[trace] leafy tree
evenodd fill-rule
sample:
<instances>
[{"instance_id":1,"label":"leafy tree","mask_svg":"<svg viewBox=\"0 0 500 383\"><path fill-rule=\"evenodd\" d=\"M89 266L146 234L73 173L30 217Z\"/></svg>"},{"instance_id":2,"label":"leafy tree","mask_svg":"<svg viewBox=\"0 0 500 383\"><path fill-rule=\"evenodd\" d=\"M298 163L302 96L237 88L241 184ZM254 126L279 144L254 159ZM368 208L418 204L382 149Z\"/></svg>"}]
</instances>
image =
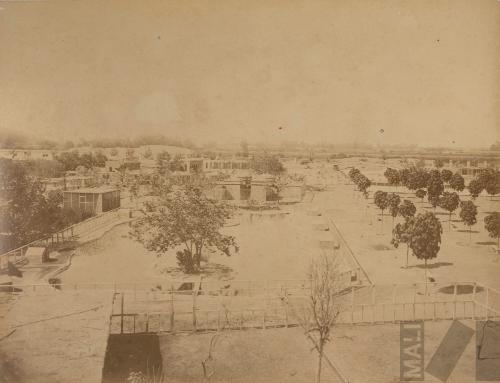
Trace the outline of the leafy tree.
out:
<instances>
[{"instance_id":1,"label":"leafy tree","mask_svg":"<svg viewBox=\"0 0 500 383\"><path fill-rule=\"evenodd\" d=\"M492 200L495 195L500 193L500 171L495 171L492 169L482 177L486 178L482 181L484 182L484 188L489 195L490 195Z\"/></svg>"},{"instance_id":2,"label":"leafy tree","mask_svg":"<svg viewBox=\"0 0 500 383\"><path fill-rule=\"evenodd\" d=\"M430 175L428 181L427 187L428 199L431 204L434 208L438 205L440 196L444 190L444 185L441 176L440 172L437 170L433 170L428 174Z\"/></svg>"},{"instance_id":3,"label":"leafy tree","mask_svg":"<svg viewBox=\"0 0 500 383\"><path fill-rule=\"evenodd\" d=\"M414 204L409 200L405 199L399 206L398 210L399 216L400 214L403 218L407 219L414 216L416 213L416 208Z\"/></svg>"},{"instance_id":4,"label":"leafy tree","mask_svg":"<svg viewBox=\"0 0 500 383\"><path fill-rule=\"evenodd\" d=\"M445 183L449 183L453 175L453 172L447 169L442 169L441 172L441 178Z\"/></svg>"},{"instance_id":5,"label":"leafy tree","mask_svg":"<svg viewBox=\"0 0 500 383\"><path fill-rule=\"evenodd\" d=\"M408 179L406 185L409 190L415 190L427 187L429 180L429 173L425 169L417 168L412 168L409 170Z\"/></svg>"},{"instance_id":6,"label":"leafy tree","mask_svg":"<svg viewBox=\"0 0 500 383\"><path fill-rule=\"evenodd\" d=\"M408 187L408 182L410 174L410 170L406 168L404 168L399 170L399 180L401 185Z\"/></svg>"},{"instance_id":7,"label":"leafy tree","mask_svg":"<svg viewBox=\"0 0 500 383\"><path fill-rule=\"evenodd\" d=\"M449 211L449 228L451 231L451 218L452 212L456 210L458 208L460 201L460 199L457 193L453 192L444 192L442 196L439 199L439 206L445 210Z\"/></svg>"},{"instance_id":8,"label":"leafy tree","mask_svg":"<svg viewBox=\"0 0 500 383\"><path fill-rule=\"evenodd\" d=\"M457 191L463 191L465 188L465 182L463 176L458 173L455 173L451 178L449 182L450 187L453 189Z\"/></svg>"},{"instance_id":9,"label":"leafy tree","mask_svg":"<svg viewBox=\"0 0 500 383\"><path fill-rule=\"evenodd\" d=\"M366 198L368 194L367 190L371 185L372 184L370 180L364 175L359 172L354 175L353 180L354 182L357 186L359 191L362 192Z\"/></svg>"},{"instance_id":10,"label":"leafy tree","mask_svg":"<svg viewBox=\"0 0 500 383\"><path fill-rule=\"evenodd\" d=\"M348 175L351 181L355 183L355 179L361 172L356 168L351 168L348 173Z\"/></svg>"},{"instance_id":11,"label":"leafy tree","mask_svg":"<svg viewBox=\"0 0 500 383\"><path fill-rule=\"evenodd\" d=\"M65 172L66 171L72 171L76 169L81 163L80 161L80 157L78 151L71 151L69 152L63 152L56 156L56 160L62 163Z\"/></svg>"},{"instance_id":12,"label":"leafy tree","mask_svg":"<svg viewBox=\"0 0 500 383\"><path fill-rule=\"evenodd\" d=\"M16 247L44 237L71 224L75 218L62 209L62 192L50 192L46 195L44 187L38 179L29 176L25 167L12 161L0 161L1 187L1 195L7 202L1 218L13 246Z\"/></svg>"},{"instance_id":13,"label":"leafy tree","mask_svg":"<svg viewBox=\"0 0 500 383\"><path fill-rule=\"evenodd\" d=\"M423 189L418 189L415 194L416 194L416 197L421 199L421 203L423 203L423 198L427 195L427 191Z\"/></svg>"},{"instance_id":14,"label":"leafy tree","mask_svg":"<svg viewBox=\"0 0 500 383\"><path fill-rule=\"evenodd\" d=\"M279 175L285 172L285 168L278 156L273 155L269 155L265 154L267 155L257 156L253 157L250 162L250 168L254 170L256 173L263 174Z\"/></svg>"},{"instance_id":15,"label":"leafy tree","mask_svg":"<svg viewBox=\"0 0 500 383\"><path fill-rule=\"evenodd\" d=\"M497 240L497 249L500 249L500 241L499 243L500 235L500 213L498 212L494 212L484 217L485 227L488 232L490 237L498 239Z\"/></svg>"},{"instance_id":16,"label":"leafy tree","mask_svg":"<svg viewBox=\"0 0 500 383\"><path fill-rule=\"evenodd\" d=\"M469 182L468 189L470 193L472 198L475 199L478 197L483 190L485 185L478 179L474 179Z\"/></svg>"},{"instance_id":17,"label":"leafy tree","mask_svg":"<svg viewBox=\"0 0 500 383\"><path fill-rule=\"evenodd\" d=\"M401 200L398 194L392 193L391 193L387 195L387 201L390 214L392 216L393 226L394 224L394 220L395 218L398 214L400 202Z\"/></svg>"},{"instance_id":18,"label":"leafy tree","mask_svg":"<svg viewBox=\"0 0 500 383\"><path fill-rule=\"evenodd\" d=\"M400 184L400 174L398 170L390 168L387 168L385 172L384 171L384 176L385 176L387 180L390 185L394 185L396 186Z\"/></svg>"},{"instance_id":19,"label":"leafy tree","mask_svg":"<svg viewBox=\"0 0 500 383\"><path fill-rule=\"evenodd\" d=\"M382 223L383 221L383 214L385 209L389 206L388 193L383 191L379 190L375 192L374 197L374 202L377 207L381 210L382 214Z\"/></svg>"},{"instance_id":20,"label":"leafy tree","mask_svg":"<svg viewBox=\"0 0 500 383\"><path fill-rule=\"evenodd\" d=\"M227 255L231 256L231 250L238 251L234 237L222 234L221 231L227 219L231 217L232 211L229 206L218 201L208 199L198 187L184 186L174 192L167 192L159 196L158 202L145 202L144 216L140 218L134 223L132 235L149 250L162 254L170 249L184 246L186 251L178 252L178 259L186 272L196 272L200 270L203 250L207 248L219 249ZM191 262L193 266L193 270L185 266Z\"/></svg>"},{"instance_id":21,"label":"leafy tree","mask_svg":"<svg viewBox=\"0 0 500 383\"><path fill-rule=\"evenodd\" d=\"M399 223L394 227L392 232L393 236L391 243L395 248L398 248L400 243L406 243L406 267L408 267L409 247L411 239L414 222L414 217L407 217L403 223Z\"/></svg>"},{"instance_id":22,"label":"leafy tree","mask_svg":"<svg viewBox=\"0 0 500 383\"><path fill-rule=\"evenodd\" d=\"M411 232L410 247L412 250L414 255L419 259L423 259L425 263L425 280L427 285L427 261L431 259L436 258L440 249L442 229L441 223L437 217L431 212L427 212L422 214L419 214L414 218Z\"/></svg>"},{"instance_id":23,"label":"leafy tree","mask_svg":"<svg viewBox=\"0 0 500 383\"><path fill-rule=\"evenodd\" d=\"M173 158L167 151L161 151L157 156L158 173L163 176L169 175L174 172L179 171L183 171L185 165L180 154L176 154Z\"/></svg>"},{"instance_id":24,"label":"leafy tree","mask_svg":"<svg viewBox=\"0 0 500 383\"><path fill-rule=\"evenodd\" d=\"M463 221L465 225L469 227L469 241L471 238L471 228L477 221L477 208L472 201L462 201L460 205L461 206L461 210L459 214L460 217Z\"/></svg>"},{"instance_id":25,"label":"leafy tree","mask_svg":"<svg viewBox=\"0 0 500 383\"><path fill-rule=\"evenodd\" d=\"M105 164L108 159L104 153L100 150L98 150L95 154L93 159L93 163L92 166L101 167L105 167Z\"/></svg>"},{"instance_id":26,"label":"leafy tree","mask_svg":"<svg viewBox=\"0 0 500 383\"><path fill-rule=\"evenodd\" d=\"M101 152L97 152L95 155L91 153L85 153L80 155L78 151L72 151L68 152L63 152L54 157L61 163L65 171L73 171L79 167L82 166L88 169L95 167L104 167L107 160L107 157Z\"/></svg>"},{"instance_id":27,"label":"leafy tree","mask_svg":"<svg viewBox=\"0 0 500 383\"><path fill-rule=\"evenodd\" d=\"M53 160L38 159L34 160L22 161L29 175L38 178L52 178L61 177L63 174L63 165L59 161Z\"/></svg>"},{"instance_id":28,"label":"leafy tree","mask_svg":"<svg viewBox=\"0 0 500 383\"><path fill-rule=\"evenodd\" d=\"M116 157L118 154L118 150L116 148L112 148L110 151L110 155L113 157Z\"/></svg>"}]
</instances>

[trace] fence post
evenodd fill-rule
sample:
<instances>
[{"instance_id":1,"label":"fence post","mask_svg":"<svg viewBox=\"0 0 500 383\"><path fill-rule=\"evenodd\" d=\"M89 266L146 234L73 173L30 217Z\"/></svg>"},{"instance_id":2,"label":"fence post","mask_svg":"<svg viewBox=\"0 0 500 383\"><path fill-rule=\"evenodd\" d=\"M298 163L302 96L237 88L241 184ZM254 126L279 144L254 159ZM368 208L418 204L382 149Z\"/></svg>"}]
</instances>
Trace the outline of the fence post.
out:
<instances>
[{"instance_id":1,"label":"fence post","mask_svg":"<svg viewBox=\"0 0 500 383\"><path fill-rule=\"evenodd\" d=\"M396 292L397 286L395 283L393 286L392 300L393 314L393 318L392 322L395 323L396 311Z\"/></svg>"},{"instance_id":2,"label":"fence post","mask_svg":"<svg viewBox=\"0 0 500 383\"><path fill-rule=\"evenodd\" d=\"M486 321L488 321L489 313L489 288L485 286L486 290L486 298L485 303L486 309L486 313L485 317Z\"/></svg>"},{"instance_id":3,"label":"fence post","mask_svg":"<svg viewBox=\"0 0 500 383\"><path fill-rule=\"evenodd\" d=\"M174 330L174 292L173 283L171 286L171 304L170 323L170 327L172 333Z\"/></svg>"},{"instance_id":4,"label":"fence post","mask_svg":"<svg viewBox=\"0 0 500 383\"><path fill-rule=\"evenodd\" d=\"M417 289L417 285L415 282L414 286L413 303L413 320L416 320L416 301ZM427 284L427 281L426 282Z\"/></svg>"},{"instance_id":5,"label":"fence post","mask_svg":"<svg viewBox=\"0 0 500 383\"><path fill-rule=\"evenodd\" d=\"M473 289L473 296L472 298L473 302L472 319L475 320L475 314L476 298L476 294L477 284L478 283L474 282Z\"/></svg>"},{"instance_id":6,"label":"fence post","mask_svg":"<svg viewBox=\"0 0 500 383\"><path fill-rule=\"evenodd\" d=\"M351 324L355 323L354 322L354 314L355 296L355 292L354 287L355 286L351 287Z\"/></svg>"},{"instance_id":7,"label":"fence post","mask_svg":"<svg viewBox=\"0 0 500 383\"><path fill-rule=\"evenodd\" d=\"M124 294L122 291L121 298L121 334L123 334L124 320Z\"/></svg>"},{"instance_id":8,"label":"fence post","mask_svg":"<svg viewBox=\"0 0 500 383\"><path fill-rule=\"evenodd\" d=\"M371 288L371 295L372 313L372 323L374 323L375 319L375 285L372 285Z\"/></svg>"},{"instance_id":9,"label":"fence post","mask_svg":"<svg viewBox=\"0 0 500 383\"><path fill-rule=\"evenodd\" d=\"M196 332L197 330L197 326L196 309L196 295L194 290L193 289L192 296L193 300L192 313L193 319L193 331Z\"/></svg>"},{"instance_id":10,"label":"fence post","mask_svg":"<svg viewBox=\"0 0 500 383\"><path fill-rule=\"evenodd\" d=\"M453 313L453 321L456 317L456 309L457 291L457 283L454 283L453 303L454 304Z\"/></svg>"}]
</instances>

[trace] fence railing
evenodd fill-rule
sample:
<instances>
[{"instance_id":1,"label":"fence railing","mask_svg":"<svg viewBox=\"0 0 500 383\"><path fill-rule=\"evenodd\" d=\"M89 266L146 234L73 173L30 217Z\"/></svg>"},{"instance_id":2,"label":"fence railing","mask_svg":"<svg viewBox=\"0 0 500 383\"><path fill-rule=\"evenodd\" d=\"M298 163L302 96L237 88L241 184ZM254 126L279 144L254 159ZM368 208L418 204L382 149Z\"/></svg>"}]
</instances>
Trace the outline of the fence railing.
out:
<instances>
[{"instance_id":1,"label":"fence railing","mask_svg":"<svg viewBox=\"0 0 500 383\"><path fill-rule=\"evenodd\" d=\"M115 209L87 219L56 232L46 237L38 239L29 243L9 251L0 255L0 269L6 268L9 262L15 264L22 262L25 258L26 251L29 247L38 246L42 246L47 247L74 240L82 235L86 235L105 226L120 217L120 209Z\"/></svg>"},{"instance_id":2,"label":"fence railing","mask_svg":"<svg viewBox=\"0 0 500 383\"><path fill-rule=\"evenodd\" d=\"M302 325L299 314L308 304L310 295L306 286L301 290L288 290L282 286L280 290L271 287L262 289L260 294L254 295L247 289L247 295L226 295L220 290L203 291L201 287L182 292L174 289L146 294L127 292L115 293L115 303L111 317L110 332L115 333L147 332L218 331L225 329L264 328L288 327ZM471 282L459 282L448 284L426 283L388 285L354 286L339 293L337 302L340 313L336 324L363 324L396 323L403 321L423 320L468 319L476 320L500 318L500 311L497 305L497 290Z\"/></svg>"},{"instance_id":3,"label":"fence railing","mask_svg":"<svg viewBox=\"0 0 500 383\"><path fill-rule=\"evenodd\" d=\"M114 297L110 329L111 333L179 331L215 331L224 329L287 327L301 325L296 312L307 306L310 298L310 281L296 279L261 281L255 280L205 281L198 277L179 280L164 280L124 283L33 284L0 286L0 293L33 294L40 296L57 292L80 293L91 290L104 290L114 292ZM346 286L336 297L340 313L337 324L363 324L394 323L411 320L474 319L500 319L500 290L473 282L463 281L450 283L432 283L357 285Z\"/></svg>"}]
</instances>

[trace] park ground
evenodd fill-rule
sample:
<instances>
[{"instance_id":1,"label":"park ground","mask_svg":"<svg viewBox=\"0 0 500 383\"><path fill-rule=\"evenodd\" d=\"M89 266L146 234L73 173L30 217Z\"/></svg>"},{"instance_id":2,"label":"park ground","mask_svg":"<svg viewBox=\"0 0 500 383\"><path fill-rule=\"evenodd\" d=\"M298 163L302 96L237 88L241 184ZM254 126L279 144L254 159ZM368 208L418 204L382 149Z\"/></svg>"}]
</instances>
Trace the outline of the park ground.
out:
<instances>
[{"instance_id":1,"label":"park ground","mask_svg":"<svg viewBox=\"0 0 500 383\"><path fill-rule=\"evenodd\" d=\"M224 231L235 236L240 248L239 252L229 257L219 252L206 253L207 263L202 274L204 280L263 280L304 279L307 275L307 267L312 256L318 253L320 240L338 240L332 232L320 233L312 229L315 224L328 224L330 218L335 223L361 265L375 284L412 283L425 282L423 262L410 255L408 265L406 269L406 244L396 249L391 244L392 226L402 220L399 216L393 221L386 211L383 217L370 196L366 199L350 185L342 174L326 163L320 163L305 171L311 182L323 182L328 190L308 193L303 204L282 206L282 210L269 212L257 212L241 211ZM177 266L174 249L160 256L147 250L129 236L130 227L126 224L114 228L99 239L88 243L77 249L72 261L72 267L61 275L62 283L162 281L166 278L181 279L186 277ZM429 261L428 274L438 283L473 281L495 287L500 287L500 254L494 250L496 244L484 228L484 218L487 213L500 210L500 199L481 196L474 201L478 206L477 223L469 231L458 218L458 209L453 214L449 223L449 213L437 208L435 212L443 226L441 249L436 259ZM370 191L371 196L378 189L397 192L403 198L412 201L420 212L433 210L426 201L422 202L404 188L374 187ZM375 162L379 172L383 173L385 167ZM310 211L316 212L322 216L310 216ZM461 199L470 198L462 194Z\"/></svg>"},{"instance_id":2,"label":"park ground","mask_svg":"<svg viewBox=\"0 0 500 383\"><path fill-rule=\"evenodd\" d=\"M230 331L221 334L212 353L213 359L210 364L211 371L215 372L211 382L260 382L264 383L285 382L309 382L314 381L317 364L317 354L310 340L306 338L300 328L266 330ZM331 342L327 345L325 353L328 360L352 382L396 383L400 381L400 331L399 324L385 324L372 326L339 326L334 329ZM213 333L197 335L167 335L160 337L160 346L163 357L163 370L167 377L167 382L184 383L192 383L202 381L204 373L200 363L207 357ZM449 383L475 382L475 336L466 347L447 381ZM427 366L451 324L451 321L424 322L424 359ZM322 381L335 383L340 381L332 366L325 360L323 367ZM441 381L430 374L426 374L425 382L436 383ZM474 330L475 324L471 320L462 323Z\"/></svg>"},{"instance_id":3,"label":"park ground","mask_svg":"<svg viewBox=\"0 0 500 383\"><path fill-rule=\"evenodd\" d=\"M405 246L395 249L391 244L392 217L382 216L370 198L366 199L351 186L344 176L327 163L314 163L302 170L309 184L320 185L325 191L309 191L302 204L283 206L280 211L258 212L241 211L224 231L235 236L240 248L239 253L229 257L217 252L207 254L207 261L202 276L207 281L303 279L307 277L307 268L312 257L320 251L319 241L340 240L332 231L316 231L313 226L333 220L360 264L375 284L411 283L424 282L423 263L410 256L408 268L404 267L406 260ZM216 351L214 382L310 382L314 377L317 358L310 342L299 328L232 331L225 332ZM179 269L175 260L175 249L161 256L148 251L129 237L129 223L124 223L106 232L102 237L76 248L70 268L59 275L63 284L159 282L169 279L188 279ZM479 207L478 223L468 233L455 212L450 225L447 214L438 208L436 212L443 224L442 244L438 257L429 264L430 275L439 283L473 281L499 288L500 255L493 250L493 243L484 228L483 220L486 213L499 210L499 200L481 196L475 202ZM337 326L325 353L352 382L396 382L399 378L399 324L386 324L370 326ZM64 325L53 322L50 328L37 323L41 330L31 333L31 324L1 340L2 353L8 352L15 360L11 364L20 365L27 342L37 345L32 364L22 363L27 382L38 371L53 378L44 381L65 382L68 375L53 373L59 368L67 373L71 367L63 368L66 355L62 349L60 362L46 363L42 350L56 348L71 334L72 324L84 329L69 316ZM201 359L206 353L213 334L160 335L160 345L167 382L198 382L202 376ZM448 382L474 381L474 359L473 346L469 344ZM426 322L426 358L432 354L450 325L450 321ZM60 311L49 305L45 310L43 301L27 297L25 303L31 305L33 313L47 318ZM422 203L400 187L393 189L403 197L412 200L420 211L432 210L426 202ZM362 163L369 171L382 173L388 165L378 160ZM80 295L77 301L82 310L94 306L93 298L88 301ZM102 347L95 350L88 349L91 362L102 357ZM333 372L325 365L324 381L336 382ZM95 336L101 339L105 326L95 324L96 333L82 336ZM350 160L340 164L341 169L362 164ZM58 325L66 329L67 333L57 341ZM393 190L386 187L373 186L370 191L371 195L378 189ZM9 303L1 306L11 311L17 308ZM101 313L88 321L99 321ZM67 306L75 304L70 299Z\"/></svg>"}]
</instances>

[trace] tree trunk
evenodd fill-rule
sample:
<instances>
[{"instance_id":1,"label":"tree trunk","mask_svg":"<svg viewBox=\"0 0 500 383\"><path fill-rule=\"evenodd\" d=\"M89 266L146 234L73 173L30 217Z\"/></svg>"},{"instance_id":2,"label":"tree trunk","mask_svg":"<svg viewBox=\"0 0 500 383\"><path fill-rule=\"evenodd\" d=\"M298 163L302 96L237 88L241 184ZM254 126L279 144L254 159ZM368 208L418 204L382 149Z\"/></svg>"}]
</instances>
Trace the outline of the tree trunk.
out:
<instances>
[{"instance_id":1,"label":"tree trunk","mask_svg":"<svg viewBox=\"0 0 500 383\"><path fill-rule=\"evenodd\" d=\"M318 358L318 366L316 379L316 383L320 383L321 379L322 362L323 352L323 343L320 339L318 350L319 355Z\"/></svg>"},{"instance_id":2,"label":"tree trunk","mask_svg":"<svg viewBox=\"0 0 500 383\"><path fill-rule=\"evenodd\" d=\"M450 210L449 217L449 231L451 231L451 217L452 213Z\"/></svg>"},{"instance_id":3,"label":"tree trunk","mask_svg":"<svg viewBox=\"0 0 500 383\"><path fill-rule=\"evenodd\" d=\"M408 264L409 252L409 245L407 244L406 259L406 268L408 268Z\"/></svg>"},{"instance_id":4,"label":"tree trunk","mask_svg":"<svg viewBox=\"0 0 500 383\"><path fill-rule=\"evenodd\" d=\"M425 259L424 262L424 269L425 271L424 270L425 276L425 296L427 296L427 259Z\"/></svg>"}]
</instances>

